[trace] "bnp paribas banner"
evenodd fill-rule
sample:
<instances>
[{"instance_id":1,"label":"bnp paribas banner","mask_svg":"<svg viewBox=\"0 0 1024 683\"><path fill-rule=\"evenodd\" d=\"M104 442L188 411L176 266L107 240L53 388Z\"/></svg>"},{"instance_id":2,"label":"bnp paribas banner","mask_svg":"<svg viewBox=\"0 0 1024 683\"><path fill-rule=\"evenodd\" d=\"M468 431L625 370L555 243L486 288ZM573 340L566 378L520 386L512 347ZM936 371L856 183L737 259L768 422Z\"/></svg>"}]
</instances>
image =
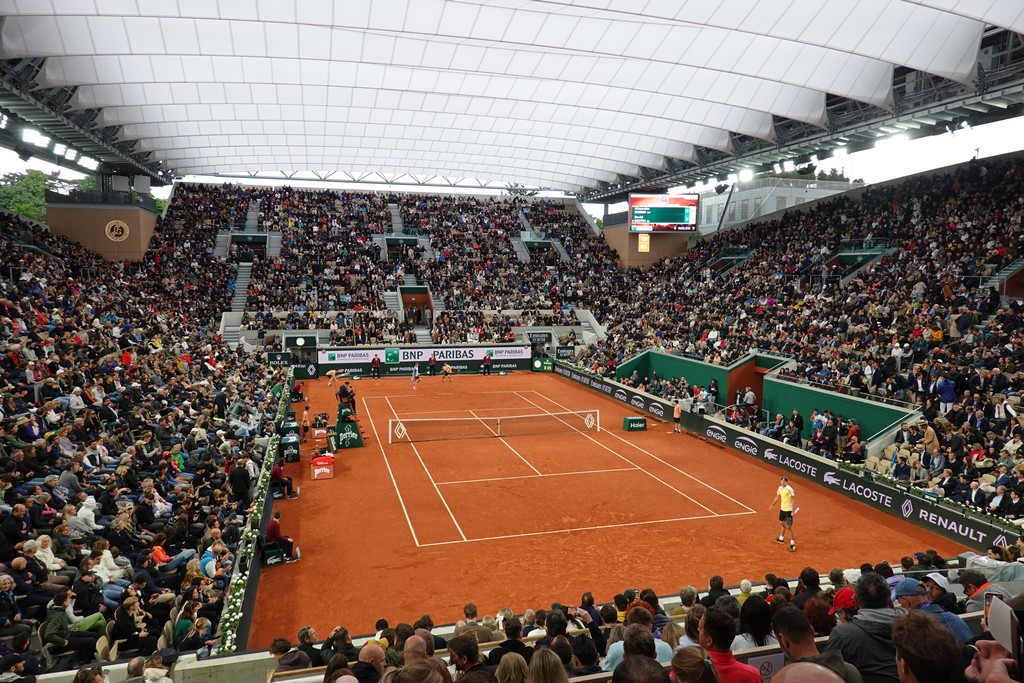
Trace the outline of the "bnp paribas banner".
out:
<instances>
[{"instance_id":1,"label":"bnp paribas banner","mask_svg":"<svg viewBox=\"0 0 1024 683\"><path fill-rule=\"evenodd\" d=\"M491 373L530 369L531 347L522 345L513 346L493 345L489 346L419 346L355 348L331 348L318 350L318 365L321 376L331 370L341 373L369 376L374 358L380 359L380 376L411 374L414 364L418 363L420 372L424 376L428 374L429 368L428 362L432 355L436 358L436 372L440 374L443 364L450 364L455 372L476 374L482 372L485 357L490 358Z\"/></svg>"}]
</instances>

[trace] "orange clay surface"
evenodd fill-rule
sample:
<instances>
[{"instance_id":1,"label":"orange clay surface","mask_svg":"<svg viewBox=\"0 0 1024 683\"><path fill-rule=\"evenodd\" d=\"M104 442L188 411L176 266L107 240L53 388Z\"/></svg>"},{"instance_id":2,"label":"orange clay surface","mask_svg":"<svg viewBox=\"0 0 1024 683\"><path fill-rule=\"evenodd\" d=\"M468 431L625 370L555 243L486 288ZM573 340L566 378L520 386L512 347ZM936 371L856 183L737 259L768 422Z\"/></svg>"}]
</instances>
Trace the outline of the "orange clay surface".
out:
<instances>
[{"instance_id":1,"label":"orange clay surface","mask_svg":"<svg viewBox=\"0 0 1024 683\"><path fill-rule=\"evenodd\" d=\"M706 590L709 576L720 573L728 586L747 578L758 582L767 571L793 578L808 564L821 572L899 557L930 547L951 558L964 547L836 493L795 479L797 553L772 541L778 533L777 508L769 511L780 471L752 458L673 431L671 425L650 419L647 432L623 432L622 421L629 407L552 374L522 372L501 376L456 376L452 383L425 376L414 391L407 378L353 381L365 447L339 451L332 480L310 481L309 457L324 442L311 440L302 447L302 462L287 465L286 472L302 490L300 499L280 501L282 530L301 548L302 561L262 571L249 647L264 650L275 636L295 640L299 627L311 624L322 634L341 624L355 634L371 633L376 619L410 623L428 613L438 625L458 620L465 602L475 602L483 615L508 606L518 613L560 602L575 605L587 589L602 603L628 587L652 588L661 596L690 584ZM389 419L530 415L600 409L601 432L578 432L388 444ZM335 389L324 378L304 383L312 413L337 414ZM451 434L482 425L454 422Z\"/></svg>"}]
</instances>

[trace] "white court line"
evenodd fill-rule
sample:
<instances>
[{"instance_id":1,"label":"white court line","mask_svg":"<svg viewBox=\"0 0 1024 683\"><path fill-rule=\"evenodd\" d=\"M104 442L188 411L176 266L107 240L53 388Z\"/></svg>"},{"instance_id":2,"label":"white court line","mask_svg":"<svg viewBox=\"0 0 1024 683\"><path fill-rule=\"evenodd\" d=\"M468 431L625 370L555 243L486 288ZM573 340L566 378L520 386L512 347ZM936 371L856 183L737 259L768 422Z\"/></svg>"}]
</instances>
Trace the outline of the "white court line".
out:
<instances>
[{"instance_id":1,"label":"white court line","mask_svg":"<svg viewBox=\"0 0 1024 683\"><path fill-rule=\"evenodd\" d=\"M391 398L413 398L427 396L443 396L450 399L452 395L448 393L425 393L417 390L418 394L396 394L368 396L363 399L381 399L388 400ZM492 391L465 393L459 394L465 396L487 395L508 394L512 394L517 392L506 390L501 391ZM421 374L421 382L423 377Z\"/></svg>"},{"instance_id":2,"label":"white court line","mask_svg":"<svg viewBox=\"0 0 1024 683\"><path fill-rule=\"evenodd\" d=\"M410 442L409 444L412 448L435 490L449 514L455 526L463 540L466 540L466 536L455 518L453 513L444 497L440 491L430 472L426 466L414 443ZM389 399L386 400L396 418L399 419L397 413L394 409Z\"/></svg>"},{"instance_id":3,"label":"white court line","mask_svg":"<svg viewBox=\"0 0 1024 683\"><path fill-rule=\"evenodd\" d=\"M656 524L682 521L686 521L755 514L752 510L751 512L742 512L693 516L645 521L583 527L549 531L529 532L498 536L471 538L463 540L448 541L425 543L420 547L427 547L477 542L546 535L564 534L574 532Z\"/></svg>"},{"instance_id":4,"label":"white court line","mask_svg":"<svg viewBox=\"0 0 1024 683\"><path fill-rule=\"evenodd\" d=\"M528 461L514 448L503 438L498 435L490 426L476 415L471 409L469 412L471 416L480 420L481 423L502 443L513 453L518 457L532 470L538 475L542 473L538 470Z\"/></svg>"},{"instance_id":5,"label":"white court line","mask_svg":"<svg viewBox=\"0 0 1024 683\"><path fill-rule=\"evenodd\" d=\"M451 409L449 410L413 411L403 411L403 415L409 416L416 415L438 415L456 413L462 413L469 412L469 409ZM504 414L517 410L516 408L502 407L496 408L474 408L474 410L479 413L498 412ZM521 410L532 410L528 407L522 407ZM379 397L368 397L371 398L381 398ZM505 393L513 393L511 392L502 392ZM473 396L471 394L466 396Z\"/></svg>"},{"instance_id":6,"label":"white court line","mask_svg":"<svg viewBox=\"0 0 1024 683\"><path fill-rule=\"evenodd\" d=\"M667 462L656 455L625 439L612 431L605 430L605 432L633 448L655 459L678 472L735 503L750 512L755 512L753 509L728 495L720 490L693 476L681 469ZM564 411L570 410L536 390L528 390L528 393L533 393L550 402ZM535 403L532 404L543 410L543 408Z\"/></svg>"},{"instance_id":7,"label":"white court line","mask_svg":"<svg viewBox=\"0 0 1024 683\"><path fill-rule=\"evenodd\" d=\"M505 477L499 477L451 481L437 482L437 486L444 485L449 485L496 481L502 481L518 479L539 478L574 475L582 475L613 472L634 471L639 469L631 467L629 468L619 468L596 470L569 472L561 472L548 474L524 475L517 475Z\"/></svg>"},{"instance_id":8,"label":"white court line","mask_svg":"<svg viewBox=\"0 0 1024 683\"><path fill-rule=\"evenodd\" d=\"M395 478L382 443L366 402L364 397L364 408L368 419L370 423L379 446L401 506L415 544L418 548L420 545L417 536L415 532L408 512Z\"/></svg>"},{"instance_id":9,"label":"white court line","mask_svg":"<svg viewBox=\"0 0 1024 683\"><path fill-rule=\"evenodd\" d=\"M623 455L595 439L587 433L576 429L575 427L559 417L558 420L564 423L576 432L590 440L594 443L615 455L633 467L639 469L649 476L710 513L717 517L718 513L704 505L645 469L641 468ZM528 402L540 410L550 414L549 411L524 396L519 392L515 392L519 397ZM566 412L573 412L568 409L565 409Z\"/></svg>"}]
</instances>

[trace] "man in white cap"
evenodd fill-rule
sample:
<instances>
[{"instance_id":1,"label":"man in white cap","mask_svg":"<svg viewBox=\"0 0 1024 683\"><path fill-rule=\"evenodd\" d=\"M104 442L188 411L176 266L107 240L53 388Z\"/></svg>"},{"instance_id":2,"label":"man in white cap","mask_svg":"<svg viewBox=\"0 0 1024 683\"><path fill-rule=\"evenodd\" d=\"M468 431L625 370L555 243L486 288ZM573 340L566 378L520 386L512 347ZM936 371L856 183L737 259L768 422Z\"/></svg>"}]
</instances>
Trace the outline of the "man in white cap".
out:
<instances>
[{"instance_id":1,"label":"man in white cap","mask_svg":"<svg viewBox=\"0 0 1024 683\"><path fill-rule=\"evenodd\" d=\"M933 572L926 575L921 581L928 588L931 601L943 609L953 614L960 614L961 611L954 594L949 591L949 583L947 578L942 574L938 572Z\"/></svg>"}]
</instances>

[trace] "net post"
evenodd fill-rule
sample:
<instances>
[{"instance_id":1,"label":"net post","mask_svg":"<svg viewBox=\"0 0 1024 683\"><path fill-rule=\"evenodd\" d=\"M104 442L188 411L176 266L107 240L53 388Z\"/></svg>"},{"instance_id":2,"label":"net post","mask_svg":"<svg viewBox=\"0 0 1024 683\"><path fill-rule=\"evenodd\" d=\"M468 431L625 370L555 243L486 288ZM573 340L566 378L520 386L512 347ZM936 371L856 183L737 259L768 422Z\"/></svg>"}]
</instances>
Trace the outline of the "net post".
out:
<instances>
[{"instance_id":1,"label":"net post","mask_svg":"<svg viewBox=\"0 0 1024 683\"><path fill-rule=\"evenodd\" d=\"M596 427L596 431L599 432L601 431L600 416L600 409L596 409L595 412Z\"/></svg>"},{"instance_id":2,"label":"net post","mask_svg":"<svg viewBox=\"0 0 1024 683\"><path fill-rule=\"evenodd\" d=\"M388 443L391 444L393 443L392 438L392 424L393 420L389 418L388 423Z\"/></svg>"}]
</instances>

